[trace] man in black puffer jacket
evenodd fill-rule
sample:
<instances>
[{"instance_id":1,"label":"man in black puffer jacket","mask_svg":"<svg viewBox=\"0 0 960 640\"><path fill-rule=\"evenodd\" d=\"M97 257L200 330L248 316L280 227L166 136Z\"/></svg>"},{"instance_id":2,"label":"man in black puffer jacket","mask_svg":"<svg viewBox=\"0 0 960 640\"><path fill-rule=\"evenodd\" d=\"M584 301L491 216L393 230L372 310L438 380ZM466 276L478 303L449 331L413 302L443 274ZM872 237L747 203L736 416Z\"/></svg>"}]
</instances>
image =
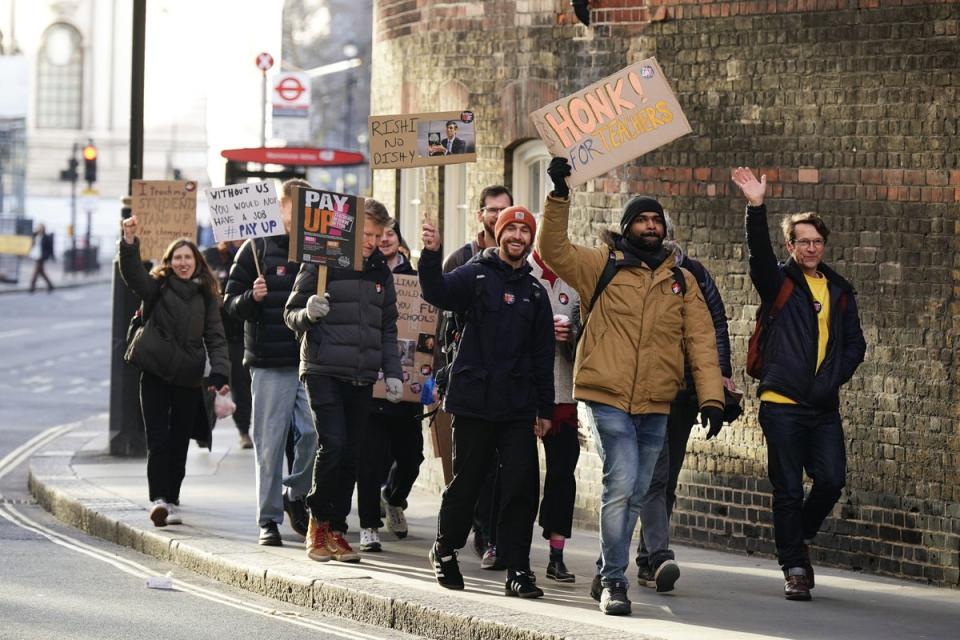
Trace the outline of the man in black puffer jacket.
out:
<instances>
[{"instance_id":1,"label":"man in black puffer jacket","mask_svg":"<svg viewBox=\"0 0 960 640\"><path fill-rule=\"evenodd\" d=\"M544 595L535 583L528 563L533 527L538 505L539 477L536 437L550 431L554 400L554 341L552 312L549 298L535 278L527 261L537 225L528 209L517 206L504 209L494 227L498 248L488 248L461 267L442 275L440 245L434 226L424 223L419 276L424 299L437 307L464 314L466 322L452 369L443 408L453 415L454 475L442 497L437 539L429 554L438 583L447 589L463 589L464 585L455 552L466 544L480 490L495 454L499 456L501 473L497 557L507 570L505 595L532 598Z\"/></svg>"},{"instance_id":2,"label":"man in black puffer jacket","mask_svg":"<svg viewBox=\"0 0 960 640\"><path fill-rule=\"evenodd\" d=\"M393 278L382 253L377 248L388 218L369 204L365 209L363 233L363 271L329 268L325 296L317 296L317 265L308 263L302 264L284 311L284 319L288 326L300 335L301 349L300 375L306 387L318 437L312 489L306 500L311 514L306 544L308 558L321 562L333 559L346 562L359 562L359 556L344 539L356 476L358 449L363 439L372 398L372 387L382 369L389 401L398 403L402 395L401 371L396 326L398 316Z\"/></svg>"},{"instance_id":3,"label":"man in black puffer jacket","mask_svg":"<svg viewBox=\"0 0 960 640\"><path fill-rule=\"evenodd\" d=\"M294 334L284 323L283 311L299 267L298 263L288 261L288 235L249 239L238 251L225 288L225 309L232 316L244 322L244 365L250 369L253 403L252 416L258 502L257 521L260 528L259 541L261 545L278 546L282 543L278 527L286 510L292 528L300 535L306 536L308 521L304 499L311 487L313 462L317 440L307 397L299 376L299 345ZM295 191L298 187L310 188L304 180L289 180L282 185L280 202L284 225L289 230ZM283 478L283 461L290 429L294 430L294 454L290 474Z\"/></svg>"},{"instance_id":4,"label":"man in black puffer jacket","mask_svg":"<svg viewBox=\"0 0 960 640\"><path fill-rule=\"evenodd\" d=\"M791 258L779 264L770 241L764 197L766 193L766 176L758 180L748 168L738 167L731 177L747 199L746 230L751 279L760 296L763 326L759 370L759 422L767 442L769 478L773 486L774 528L778 559L785 576L784 596L790 600L810 600L815 581L807 547L841 496L846 474L845 442L839 407L839 388L849 380L864 359L866 346L858 315L855 291L850 283L822 262L830 230L816 212L790 215L783 222L784 241ZM814 481L808 497L804 500L803 471Z\"/></svg>"}]
</instances>

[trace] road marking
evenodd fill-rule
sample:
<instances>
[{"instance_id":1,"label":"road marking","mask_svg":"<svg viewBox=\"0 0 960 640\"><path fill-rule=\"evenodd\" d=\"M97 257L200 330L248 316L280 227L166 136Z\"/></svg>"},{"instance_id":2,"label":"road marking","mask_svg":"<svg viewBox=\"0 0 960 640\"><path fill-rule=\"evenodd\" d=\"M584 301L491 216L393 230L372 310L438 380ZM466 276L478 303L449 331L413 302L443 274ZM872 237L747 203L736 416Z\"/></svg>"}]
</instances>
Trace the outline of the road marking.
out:
<instances>
[{"instance_id":1,"label":"road marking","mask_svg":"<svg viewBox=\"0 0 960 640\"><path fill-rule=\"evenodd\" d=\"M0 339L10 338L28 334L32 333L32 329L18 329L5 332L0 332Z\"/></svg>"}]
</instances>

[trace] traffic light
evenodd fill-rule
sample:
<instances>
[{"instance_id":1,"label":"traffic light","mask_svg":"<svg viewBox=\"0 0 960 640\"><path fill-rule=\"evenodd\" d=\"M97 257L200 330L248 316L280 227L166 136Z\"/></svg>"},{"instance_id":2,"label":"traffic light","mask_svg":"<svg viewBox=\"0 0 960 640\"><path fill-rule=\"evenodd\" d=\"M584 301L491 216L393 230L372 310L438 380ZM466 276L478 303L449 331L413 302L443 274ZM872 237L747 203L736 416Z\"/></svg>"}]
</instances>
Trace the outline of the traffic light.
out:
<instances>
[{"instance_id":1,"label":"traffic light","mask_svg":"<svg viewBox=\"0 0 960 640\"><path fill-rule=\"evenodd\" d=\"M84 161L84 179L90 186L97 180L97 149L93 144L91 140L83 149L82 153Z\"/></svg>"},{"instance_id":2,"label":"traffic light","mask_svg":"<svg viewBox=\"0 0 960 640\"><path fill-rule=\"evenodd\" d=\"M78 173L77 171L79 163L75 157L70 157L68 160L68 168L60 171L60 177L61 181L74 182L78 179Z\"/></svg>"}]
</instances>

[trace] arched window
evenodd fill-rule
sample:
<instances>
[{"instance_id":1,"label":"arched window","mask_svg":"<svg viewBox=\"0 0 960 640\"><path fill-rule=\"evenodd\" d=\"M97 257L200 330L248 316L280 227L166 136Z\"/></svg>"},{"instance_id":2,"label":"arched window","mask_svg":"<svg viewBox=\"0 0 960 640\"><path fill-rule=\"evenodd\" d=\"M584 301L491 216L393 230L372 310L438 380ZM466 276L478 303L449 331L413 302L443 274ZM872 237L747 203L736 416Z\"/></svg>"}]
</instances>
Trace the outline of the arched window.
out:
<instances>
[{"instance_id":1,"label":"arched window","mask_svg":"<svg viewBox=\"0 0 960 640\"><path fill-rule=\"evenodd\" d=\"M513 172L512 181L514 201L527 207L533 214L541 214L546 195L552 188L545 170L552 159L544 143L539 139L526 142L517 147L513 153Z\"/></svg>"},{"instance_id":2,"label":"arched window","mask_svg":"<svg viewBox=\"0 0 960 640\"><path fill-rule=\"evenodd\" d=\"M77 29L65 23L57 23L50 26L45 32L37 63L37 89L36 128L67 129L81 129L83 64L83 55L81 37Z\"/></svg>"}]
</instances>

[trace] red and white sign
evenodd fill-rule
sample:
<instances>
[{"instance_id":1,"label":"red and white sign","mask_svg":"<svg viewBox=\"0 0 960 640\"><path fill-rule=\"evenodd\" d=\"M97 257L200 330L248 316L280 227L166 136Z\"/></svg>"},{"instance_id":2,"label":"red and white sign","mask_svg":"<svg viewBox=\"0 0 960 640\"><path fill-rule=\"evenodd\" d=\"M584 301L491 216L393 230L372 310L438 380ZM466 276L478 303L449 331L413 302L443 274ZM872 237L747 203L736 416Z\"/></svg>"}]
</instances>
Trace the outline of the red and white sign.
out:
<instances>
[{"instance_id":1,"label":"red and white sign","mask_svg":"<svg viewBox=\"0 0 960 640\"><path fill-rule=\"evenodd\" d=\"M351 166L363 164L367 161L363 154L355 152L336 149L303 147L273 147L269 148L260 147L256 148L229 149L221 151L221 156L232 161L280 164L296 166Z\"/></svg>"},{"instance_id":2,"label":"red and white sign","mask_svg":"<svg viewBox=\"0 0 960 640\"><path fill-rule=\"evenodd\" d=\"M262 52L257 56L256 60L256 64L257 68L265 72L273 67L274 61L273 57L267 52Z\"/></svg>"},{"instance_id":3,"label":"red and white sign","mask_svg":"<svg viewBox=\"0 0 960 640\"><path fill-rule=\"evenodd\" d=\"M271 83L272 129L273 137L284 140L288 143L302 144L311 142L310 129L310 108L311 102L310 79L305 73L281 72L274 76Z\"/></svg>"}]
</instances>

